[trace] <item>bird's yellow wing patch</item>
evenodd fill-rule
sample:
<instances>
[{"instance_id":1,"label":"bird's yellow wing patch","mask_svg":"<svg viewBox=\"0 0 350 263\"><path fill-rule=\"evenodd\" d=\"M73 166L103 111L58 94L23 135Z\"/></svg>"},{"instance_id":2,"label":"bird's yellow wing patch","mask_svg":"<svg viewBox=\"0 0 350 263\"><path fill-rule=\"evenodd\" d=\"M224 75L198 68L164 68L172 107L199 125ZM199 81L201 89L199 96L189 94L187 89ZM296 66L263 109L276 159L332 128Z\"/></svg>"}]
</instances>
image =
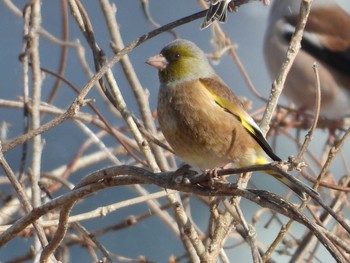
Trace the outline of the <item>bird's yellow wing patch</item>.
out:
<instances>
[{"instance_id":1,"label":"bird's yellow wing patch","mask_svg":"<svg viewBox=\"0 0 350 263\"><path fill-rule=\"evenodd\" d=\"M204 88L208 90L215 102L225 110L233 115L240 121L242 125L248 132L258 143L268 156L275 161L282 161L279 157L275 155L272 149L266 140L262 132L259 127L247 112L243 108L239 100L232 92L230 93L227 91L228 87L219 81L215 81L215 83L209 83L214 85L206 85L206 82L201 79ZM222 94L225 96L221 96L215 91L222 90L224 88L225 92ZM266 163L266 160L264 161L261 160L261 164ZM219 87L217 86L221 86L221 89Z\"/></svg>"}]
</instances>

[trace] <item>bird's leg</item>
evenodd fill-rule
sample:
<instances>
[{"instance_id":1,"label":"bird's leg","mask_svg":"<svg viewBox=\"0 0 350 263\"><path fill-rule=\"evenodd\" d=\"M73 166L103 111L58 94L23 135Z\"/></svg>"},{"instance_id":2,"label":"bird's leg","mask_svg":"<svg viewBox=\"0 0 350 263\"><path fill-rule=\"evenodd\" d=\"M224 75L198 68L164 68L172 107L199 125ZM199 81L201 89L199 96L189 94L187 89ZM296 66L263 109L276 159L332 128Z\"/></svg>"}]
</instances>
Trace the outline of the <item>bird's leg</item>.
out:
<instances>
[{"instance_id":1,"label":"bird's leg","mask_svg":"<svg viewBox=\"0 0 350 263\"><path fill-rule=\"evenodd\" d=\"M204 171L204 175L209 178L208 179L209 185L213 185L214 184L214 180L217 180L219 178L218 174L218 170L222 168L213 168L211 169L207 169Z\"/></svg>"}]
</instances>

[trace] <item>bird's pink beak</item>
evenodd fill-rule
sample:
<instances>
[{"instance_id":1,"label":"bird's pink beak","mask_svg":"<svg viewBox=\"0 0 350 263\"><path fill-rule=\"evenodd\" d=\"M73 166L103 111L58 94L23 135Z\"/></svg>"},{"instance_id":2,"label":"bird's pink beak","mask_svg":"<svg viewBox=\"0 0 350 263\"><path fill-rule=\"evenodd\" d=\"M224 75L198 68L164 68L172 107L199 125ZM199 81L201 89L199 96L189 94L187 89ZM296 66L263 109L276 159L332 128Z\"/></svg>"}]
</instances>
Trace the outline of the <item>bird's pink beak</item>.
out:
<instances>
[{"instance_id":1,"label":"bird's pink beak","mask_svg":"<svg viewBox=\"0 0 350 263\"><path fill-rule=\"evenodd\" d=\"M162 54L158 54L158 55L151 57L146 61L146 63L152 66L161 71L162 70L163 70L167 67L168 63L166 59Z\"/></svg>"}]
</instances>

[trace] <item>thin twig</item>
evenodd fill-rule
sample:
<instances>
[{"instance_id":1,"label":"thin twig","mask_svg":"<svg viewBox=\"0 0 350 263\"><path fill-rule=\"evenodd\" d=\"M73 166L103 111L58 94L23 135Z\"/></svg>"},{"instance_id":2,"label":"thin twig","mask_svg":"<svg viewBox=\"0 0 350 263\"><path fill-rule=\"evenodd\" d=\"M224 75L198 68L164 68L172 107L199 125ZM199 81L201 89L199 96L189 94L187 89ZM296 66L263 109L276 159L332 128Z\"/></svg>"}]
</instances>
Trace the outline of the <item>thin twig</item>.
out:
<instances>
[{"instance_id":1,"label":"thin twig","mask_svg":"<svg viewBox=\"0 0 350 263\"><path fill-rule=\"evenodd\" d=\"M263 118L260 124L260 127L265 135L269 128L269 124L271 121L273 113L277 105L277 103L282 92L284 85L286 79L289 71L301 47L300 43L311 7L312 0L301 0L300 14L300 18L297 24L289 46L287 52L286 58L284 62L281 67L281 70L277 78L273 83L271 91L269 98L269 102L265 110Z\"/></svg>"},{"instance_id":2,"label":"thin twig","mask_svg":"<svg viewBox=\"0 0 350 263\"><path fill-rule=\"evenodd\" d=\"M69 35L69 28L67 2L66 0L61 0L62 28L62 41L66 43L68 41ZM64 71L67 61L68 49L67 45L62 45L60 59L58 71L58 75L64 75ZM57 78L54 83L50 93L48 97L47 102L48 104L52 104L54 102L62 80L59 78Z\"/></svg>"},{"instance_id":3,"label":"thin twig","mask_svg":"<svg viewBox=\"0 0 350 263\"><path fill-rule=\"evenodd\" d=\"M295 160L296 163L300 163L304 154L310 143L312 139L315 130L316 130L320 112L321 102L321 93L320 80L319 76L318 67L316 63L314 63L313 66L314 73L315 75L316 91L315 102L316 100L315 107L315 112L314 119L312 125L300 150Z\"/></svg>"},{"instance_id":4,"label":"thin twig","mask_svg":"<svg viewBox=\"0 0 350 263\"><path fill-rule=\"evenodd\" d=\"M126 55L122 57L120 62L125 75L131 87L139 107L144 124L147 130L156 135L156 128L150 107L148 99L148 92L143 89L140 81L136 74L133 66L128 56ZM116 7L111 5L108 0L101 0L100 3L106 19L107 24L112 40L112 47L115 52L116 53L125 47L122 38L115 16L116 12ZM158 145L151 144L151 149L152 149L158 164L161 170L168 170L169 168L163 153L162 149L157 146Z\"/></svg>"},{"instance_id":5,"label":"thin twig","mask_svg":"<svg viewBox=\"0 0 350 263\"><path fill-rule=\"evenodd\" d=\"M3 169L8 177L10 181L12 186L15 190L18 197L23 207L28 214L33 211L33 208L30 202L30 200L23 189L22 185L20 183L13 172L11 168L7 162L1 150L1 141L0 143L0 164ZM36 231L38 237L41 243L41 246L44 247L48 244L45 233L43 229L39 223L35 220L31 222L33 225Z\"/></svg>"}]
</instances>

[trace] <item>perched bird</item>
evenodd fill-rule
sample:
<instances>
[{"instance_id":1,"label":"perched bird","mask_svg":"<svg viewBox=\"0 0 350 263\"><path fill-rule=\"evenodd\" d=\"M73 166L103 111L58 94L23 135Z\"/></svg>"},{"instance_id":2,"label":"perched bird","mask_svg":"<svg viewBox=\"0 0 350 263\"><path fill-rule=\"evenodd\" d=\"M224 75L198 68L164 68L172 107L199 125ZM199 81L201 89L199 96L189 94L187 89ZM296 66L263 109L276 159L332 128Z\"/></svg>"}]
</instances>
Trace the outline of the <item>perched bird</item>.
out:
<instances>
[{"instance_id":1,"label":"perched bird","mask_svg":"<svg viewBox=\"0 0 350 263\"><path fill-rule=\"evenodd\" d=\"M320 116L330 119L339 119L350 115L350 16L332 0L314 0L312 6L301 44L302 48L298 54L286 80L283 92L288 99L289 99L301 109L311 112L315 109L316 89L315 75L312 68L313 63L317 62L320 79L321 97L321 103ZM266 64L272 79L275 79L285 58L286 51L298 20L301 0L275 0L271 8L268 23L268 28L265 35L264 52Z\"/></svg>"},{"instance_id":2,"label":"perched bird","mask_svg":"<svg viewBox=\"0 0 350 263\"><path fill-rule=\"evenodd\" d=\"M228 8L231 12L235 6L233 4L231 9L230 5L229 5L232 0L210 0L206 1L209 2L209 7L207 12L206 17L201 26L201 29L204 29L208 27L216 20L220 22L225 23L227 18L227 14Z\"/></svg>"},{"instance_id":3,"label":"perched bird","mask_svg":"<svg viewBox=\"0 0 350 263\"><path fill-rule=\"evenodd\" d=\"M282 161L279 157L275 155L258 126L250 116L243 108L240 101L231 90L215 72L202 50L193 43L187 40L179 39L172 42L162 49L160 54L149 58L146 63L158 69L160 85L157 110L161 129L166 139L179 157L192 166L204 170L222 167L231 162L236 167L244 167L252 165L265 164L275 161ZM271 174L298 194L302 198L306 197L304 193L286 178L273 173Z\"/></svg>"}]
</instances>

